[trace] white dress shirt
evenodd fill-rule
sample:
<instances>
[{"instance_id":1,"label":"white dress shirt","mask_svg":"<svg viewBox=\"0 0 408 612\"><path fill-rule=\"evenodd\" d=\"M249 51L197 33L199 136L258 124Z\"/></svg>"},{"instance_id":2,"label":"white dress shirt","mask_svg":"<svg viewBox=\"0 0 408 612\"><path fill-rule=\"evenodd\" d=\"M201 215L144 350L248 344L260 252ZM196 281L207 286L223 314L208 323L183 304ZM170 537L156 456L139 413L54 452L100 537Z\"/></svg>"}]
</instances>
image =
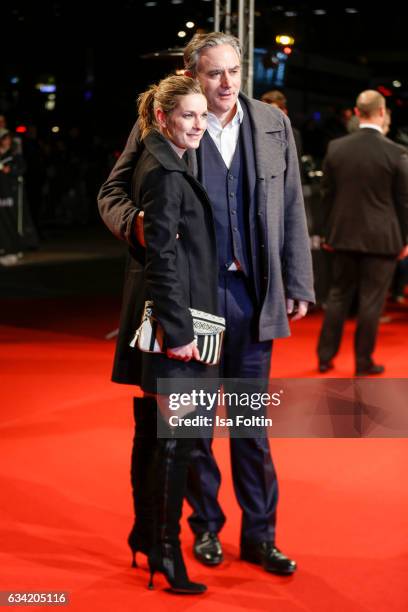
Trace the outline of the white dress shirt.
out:
<instances>
[{"instance_id":1,"label":"white dress shirt","mask_svg":"<svg viewBox=\"0 0 408 612\"><path fill-rule=\"evenodd\" d=\"M228 169L230 168L237 144L239 136L239 131L243 118L243 109L238 99L237 98L236 112L231 121L223 127L218 118L211 112L208 113L208 121L207 128L208 132L215 144L222 157Z\"/></svg>"}]
</instances>

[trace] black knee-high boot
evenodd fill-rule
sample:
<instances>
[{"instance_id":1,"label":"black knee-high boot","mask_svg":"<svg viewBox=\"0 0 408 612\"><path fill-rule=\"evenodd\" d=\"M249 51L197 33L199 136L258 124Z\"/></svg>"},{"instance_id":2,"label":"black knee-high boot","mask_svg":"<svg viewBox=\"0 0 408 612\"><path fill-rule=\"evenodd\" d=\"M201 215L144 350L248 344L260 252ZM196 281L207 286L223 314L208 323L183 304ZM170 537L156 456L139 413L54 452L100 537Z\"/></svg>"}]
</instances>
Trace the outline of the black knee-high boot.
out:
<instances>
[{"instance_id":1,"label":"black knee-high boot","mask_svg":"<svg viewBox=\"0 0 408 612\"><path fill-rule=\"evenodd\" d=\"M155 530L154 518L155 514L155 469L158 449L157 438L157 406L155 398L150 397L134 398L134 410L135 430L131 460L131 479L135 517L134 525L128 537L128 543L132 551L133 557L132 566L136 568L136 552L140 551L147 555L153 545Z\"/></svg>"},{"instance_id":2,"label":"black knee-high boot","mask_svg":"<svg viewBox=\"0 0 408 612\"><path fill-rule=\"evenodd\" d=\"M157 513L156 542L149 555L150 579L149 588L153 588L153 576L155 572L163 573L174 593L200 594L206 591L206 585L189 581L183 558L179 538L183 499L186 491L187 473L192 448L196 444L194 439L158 439L159 449L157 464Z\"/></svg>"}]
</instances>

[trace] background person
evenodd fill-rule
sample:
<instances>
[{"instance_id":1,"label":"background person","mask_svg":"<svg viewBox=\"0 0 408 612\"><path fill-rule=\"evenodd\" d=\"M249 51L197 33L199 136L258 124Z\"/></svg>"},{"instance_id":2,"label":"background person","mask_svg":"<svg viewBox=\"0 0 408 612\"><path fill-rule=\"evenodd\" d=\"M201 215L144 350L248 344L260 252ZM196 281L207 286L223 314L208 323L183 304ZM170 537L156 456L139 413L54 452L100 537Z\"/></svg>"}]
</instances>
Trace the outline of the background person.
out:
<instances>
[{"instance_id":1,"label":"background person","mask_svg":"<svg viewBox=\"0 0 408 612\"><path fill-rule=\"evenodd\" d=\"M323 193L327 214L326 243L333 252L332 282L317 350L320 372L325 373L334 367L333 360L339 349L344 325L354 294L358 293L358 308L354 347L356 375L377 375L383 373L384 365L374 363L373 358L380 316L396 265L397 258L408 255L408 158L407 151L384 136L383 129L386 110L384 97L378 91L366 90L357 97L356 112L360 119L360 129L350 135L331 141L324 162Z\"/></svg>"}]
</instances>

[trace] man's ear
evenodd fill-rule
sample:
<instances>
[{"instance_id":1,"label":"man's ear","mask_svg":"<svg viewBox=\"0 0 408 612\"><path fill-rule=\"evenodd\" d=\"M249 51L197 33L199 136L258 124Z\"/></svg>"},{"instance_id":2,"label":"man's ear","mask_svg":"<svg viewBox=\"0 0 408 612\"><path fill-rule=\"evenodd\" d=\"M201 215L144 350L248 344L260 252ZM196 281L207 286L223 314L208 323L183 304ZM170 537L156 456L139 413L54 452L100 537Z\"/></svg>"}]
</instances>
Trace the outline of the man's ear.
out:
<instances>
[{"instance_id":1,"label":"man's ear","mask_svg":"<svg viewBox=\"0 0 408 612\"><path fill-rule=\"evenodd\" d=\"M359 109L356 107L354 107L354 112L357 117L361 118Z\"/></svg>"},{"instance_id":2,"label":"man's ear","mask_svg":"<svg viewBox=\"0 0 408 612\"><path fill-rule=\"evenodd\" d=\"M192 78L195 78L191 71L187 70L184 71L184 76Z\"/></svg>"}]
</instances>

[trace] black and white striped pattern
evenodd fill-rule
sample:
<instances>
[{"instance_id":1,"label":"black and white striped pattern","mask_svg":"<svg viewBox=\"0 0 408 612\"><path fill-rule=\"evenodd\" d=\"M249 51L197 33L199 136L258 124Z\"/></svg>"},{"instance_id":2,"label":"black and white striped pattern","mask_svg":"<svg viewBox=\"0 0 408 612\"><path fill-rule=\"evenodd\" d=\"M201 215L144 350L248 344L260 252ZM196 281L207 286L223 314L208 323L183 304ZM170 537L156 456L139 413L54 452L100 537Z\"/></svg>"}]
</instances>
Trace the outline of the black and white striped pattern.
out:
<instances>
[{"instance_id":1,"label":"black and white striped pattern","mask_svg":"<svg viewBox=\"0 0 408 612\"><path fill-rule=\"evenodd\" d=\"M222 343L223 336L223 332L217 332L219 333L211 334L199 335L195 336L196 341L197 345L200 355L200 361L209 365L214 365L218 364L220 358Z\"/></svg>"},{"instance_id":2,"label":"black and white striped pattern","mask_svg":"<svg viewBox=\"0 0 408 612\"><path fill-rule=\"evenodd\" d=\"M193 326L195 338L200 355L200 361L209 365L217 365L220 359L223 336L225 329L225 319L221 317L190 308L190 310L193 320ZM131 348L136 346L144 352L165 352L164 334L163 329L153 314L153 303L150 301L146 301L141 324L135 333L134 337L130 343Z\"/></svg>"}]
</instances>

